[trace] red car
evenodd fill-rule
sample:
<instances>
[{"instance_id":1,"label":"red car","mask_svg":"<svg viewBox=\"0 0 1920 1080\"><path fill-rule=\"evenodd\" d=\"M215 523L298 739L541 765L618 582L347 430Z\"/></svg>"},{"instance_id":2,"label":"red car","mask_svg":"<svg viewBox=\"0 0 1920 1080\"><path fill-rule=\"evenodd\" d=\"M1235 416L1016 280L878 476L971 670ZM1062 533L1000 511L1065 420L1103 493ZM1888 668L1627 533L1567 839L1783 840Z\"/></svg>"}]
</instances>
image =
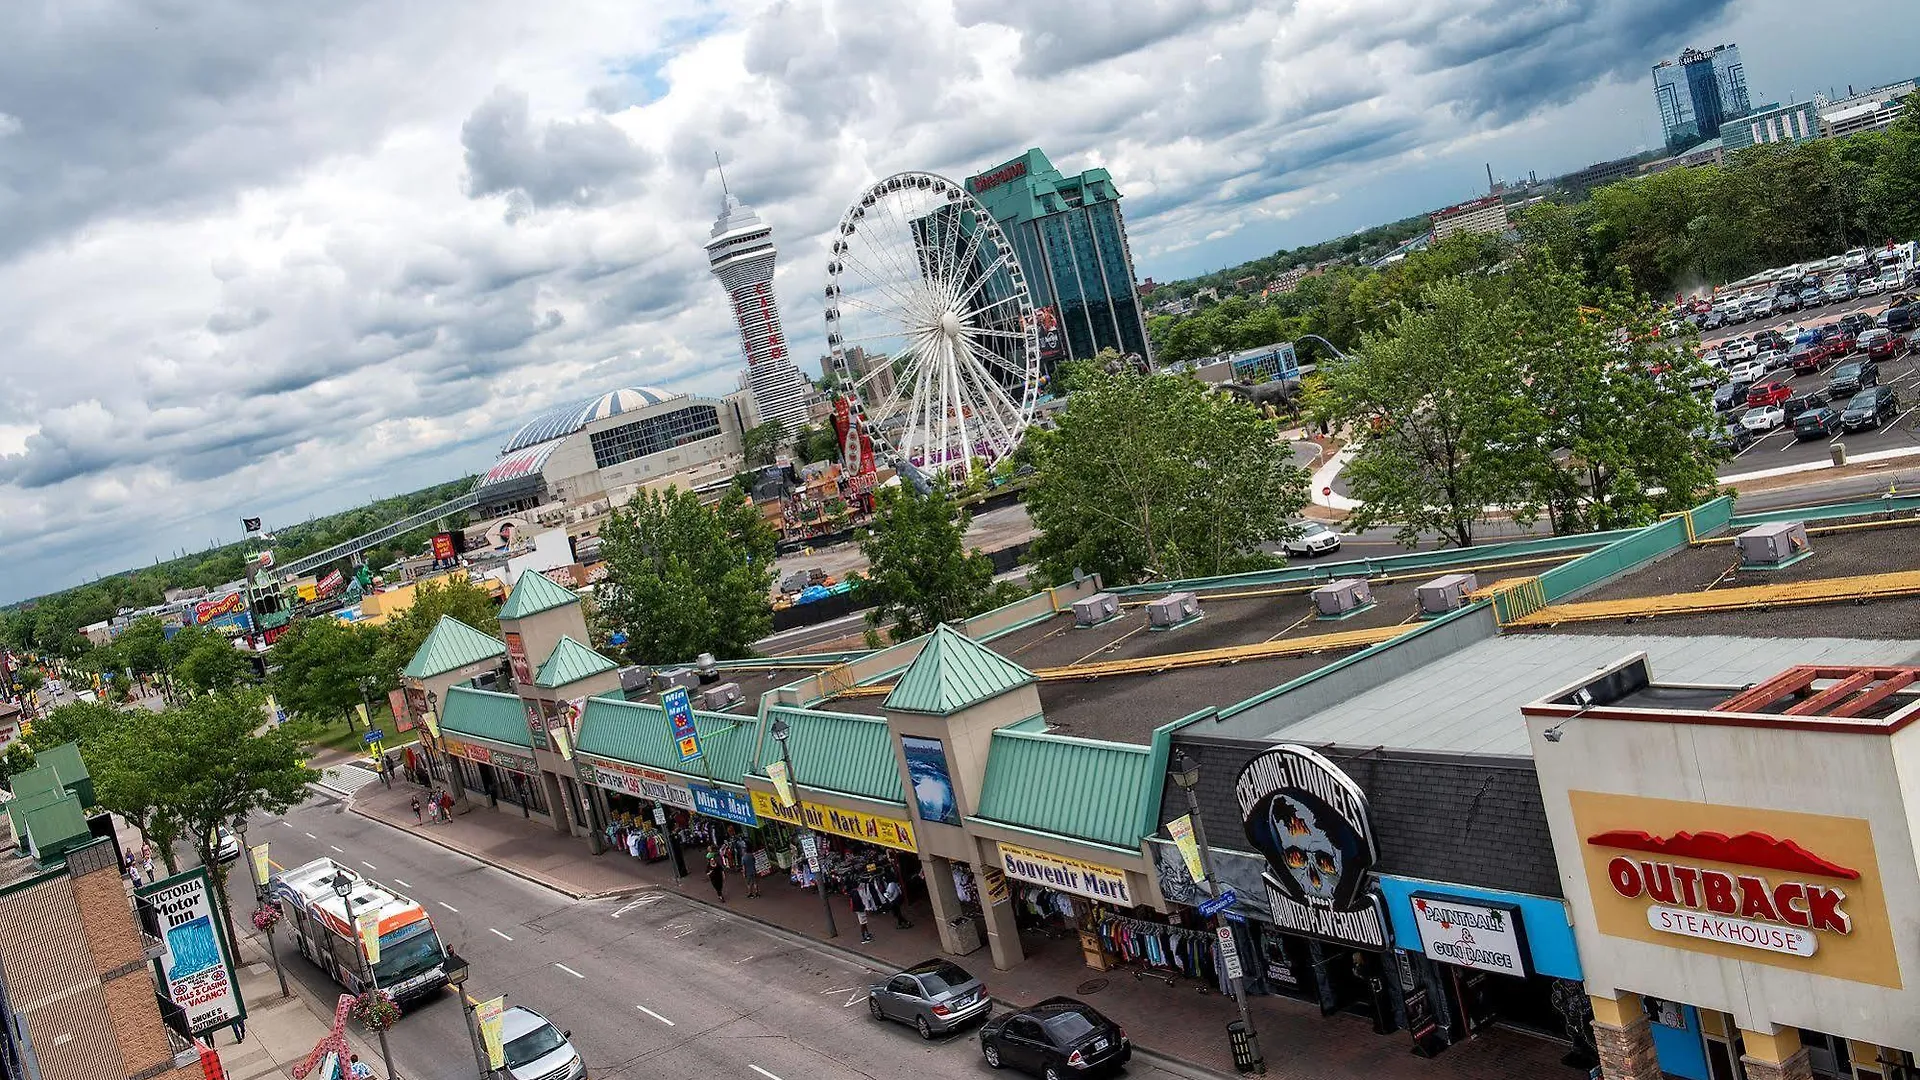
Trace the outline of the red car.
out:
<instances>
[{"instance_id":1,"label":"red car","mask_svg":"<svg viewBox=\"0 0 1920 1080\"><path fill-rule=\"evenodd\" d=\"M1889 360L1902 355L1908 351L1910 346L1906 338L1900 335L1888 333L1874 334L1866 350L1869 357L1877 361Z\"/></svg>"},{"instance_id":2,"label":"red car","mask_svg":"<svg viewBox=\"0 0 1920 1080\"><path fill-rule=\"evenodd\" d=\"M1856 343L1856 337L1854 333L1845 329L1837 328L1828 334L1822 344L1827 350L1829 358L1838 359L1854 350Z\"/></svg>"},{"instance_id":3,"label":"red car","mask_svg":"<svg viewBox=\"0 0 1920 1080\"><path fill-rule=\"evenodd\" d=\"M1746 403L1749 408L1770 406L1784 401L1792 395L1792 389L1786 382L1778 380L1770 380L1765 382L1757 383L1750 387L1747 392Z\"/></svg>"}]
</instances>

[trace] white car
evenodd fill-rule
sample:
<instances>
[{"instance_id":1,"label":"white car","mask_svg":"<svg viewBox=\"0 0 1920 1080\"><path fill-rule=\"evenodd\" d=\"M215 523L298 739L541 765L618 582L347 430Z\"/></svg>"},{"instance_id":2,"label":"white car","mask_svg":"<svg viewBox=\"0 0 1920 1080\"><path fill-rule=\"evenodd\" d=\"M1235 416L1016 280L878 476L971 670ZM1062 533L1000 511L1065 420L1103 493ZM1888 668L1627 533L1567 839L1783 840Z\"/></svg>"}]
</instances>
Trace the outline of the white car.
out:
<instances>
[{"instance_id":1,"label":"white car","mask_svg":"<svg viewBox=\"0 0 1920 1080\"><path fill-rule=\"evenodd\" d=\"M1770 405L1748 409L1741 419L1741 424L1747 431L1757 434L1764 434L1772 431L1785 423L1785 411L1780 405Z\"/></svg>"},{"instance_id":2,"label":"white car","mask_svg":"<svg viewBox=\"0 0 1920 1080\"><path fill-rule=\"evenodd\" d=\"M1762 365L1763 371L1773 371L1785 365L1785 353L1781 350L1774 347L1757 352L1753 358L1753 361Z\"/></svg>"},{"instance_id":3,"label":"white car","mask_svg":"<svg viewBox=\"0 0 1920 1080\"><path fill-rule=\"evenodd\" d=\"M1733 365L1728 374L1729 381L1736 383L1746 383L1750 384L1758 381L1766 375L1769 370L1765 364L1756 359L1748 359Z\"/></svg>"},{"instance_id":4,"label":"white car","mask_svg":"<svg viewBox=\"0 0 1920 1080\"><path fill-rule=\"evenodd\" d=\"M1295 524L1296 534L1282 543L1283 549L1287 555L1296 555L1309 558L1337 550L1341 544L1341 536L1317 521L1303 521Z\"/></svg>"},{"instance_id":5,"label":"white car","mask_svg":"<svg viewBox=\"0 0 1920 1080\"><path fill-rule=\"evenodd\" d=\"M1859 296L1877 295L1885 291L1886 287L1885 279L1862 275L1856 283L1856 291Z\"/></svg>"},{"instance_id":6,"label":"white car","mask_svg":"<svg viewBox=\"0 0 1920 1080\"><path fill-rule=\"evenodd\" d=\"M505 1063L504 1074L512 1080L577 1080L587 1075L584 1063L570 1041L570 1032L557 1029L544 1017L530 1009L516 1005L508 1008L502 1016L501 1037Z\"/></svg>"},{"instance_id":7,"label":"white car","mask_svg":"<svg viewBox=\"0 0 1920 1080\"><path fill-rule=\"evenodd\" d=\"M1750 337L1743 335L1728 340L1722 347L1723 352L1729 360L1735 361L1752 358L1757 354L1758 344Z\"/></svg>"},{"instance_id":8,"label":"white car","mask_svg":"<svg viewBox=\"0 0 1920 1080\"><path fill-rule=\"evenodd\" d=\"M1905 273L1897 269L1893 269L1883 272L1877 280L1876 292L1884 293L1898 291L1905 285Z\"/></svg>"}]
</instances>

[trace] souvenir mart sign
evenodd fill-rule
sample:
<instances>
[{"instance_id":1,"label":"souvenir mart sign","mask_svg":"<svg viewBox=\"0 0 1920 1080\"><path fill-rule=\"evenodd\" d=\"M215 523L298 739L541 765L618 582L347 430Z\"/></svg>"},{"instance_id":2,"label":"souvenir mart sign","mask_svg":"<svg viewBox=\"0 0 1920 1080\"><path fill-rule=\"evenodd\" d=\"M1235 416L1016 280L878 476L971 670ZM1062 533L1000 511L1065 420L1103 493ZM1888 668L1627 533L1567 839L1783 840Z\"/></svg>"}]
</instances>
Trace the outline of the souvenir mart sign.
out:
<instances>
[{"instance_id":1,"label":"souvenir mart sign","mask_svg":"<svg viewBox=\"0 0 1920 1080\"><path fill-rule=\"evenodd\" d=\"M756 813L760 816L906 852L918 852L912 825L906 821L800 801L795 808L782 807L770 793L751 791L752 804Z\"/></svg>"}]
</instances>

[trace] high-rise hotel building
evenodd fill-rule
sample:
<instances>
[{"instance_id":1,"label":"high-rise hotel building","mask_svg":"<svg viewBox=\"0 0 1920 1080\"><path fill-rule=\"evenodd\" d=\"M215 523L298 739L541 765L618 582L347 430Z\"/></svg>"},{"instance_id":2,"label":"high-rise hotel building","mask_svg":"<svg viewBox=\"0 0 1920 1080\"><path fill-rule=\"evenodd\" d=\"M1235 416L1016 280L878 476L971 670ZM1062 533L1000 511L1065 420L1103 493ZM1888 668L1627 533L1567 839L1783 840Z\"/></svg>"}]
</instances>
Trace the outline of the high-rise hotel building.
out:
<instances>
[{"instance_id":1,"label":"high-rise hotel building","mask_svg":"<svg viewBox=\"0 0 1920 1080\"><path fill-rule=\"evenodd\" d=\"M807 382L792 361L782 327L772 283L777 253L769 226L729 193L723 197L723 206L706 245L711 270L730 297L747 365L746 377L762 423L779 420L792 432L808 423Z\"/></svg>"}]
</instances>

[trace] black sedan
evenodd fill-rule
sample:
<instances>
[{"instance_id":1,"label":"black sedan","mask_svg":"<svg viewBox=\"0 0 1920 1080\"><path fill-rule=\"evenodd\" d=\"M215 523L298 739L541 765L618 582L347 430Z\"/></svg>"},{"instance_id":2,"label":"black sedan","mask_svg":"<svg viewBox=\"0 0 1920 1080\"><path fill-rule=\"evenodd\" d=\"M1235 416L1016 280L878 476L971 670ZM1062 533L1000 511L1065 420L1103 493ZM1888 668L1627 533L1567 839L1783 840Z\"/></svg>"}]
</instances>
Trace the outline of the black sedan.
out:
<instances>
[{"instance_id":1,"label":"black sedan","mask_svg":"<svg viewBox=\"0 0 1920 1080\"><path fill-rule=\"evenodd\" d=\"M1014 1068L1048 1080L1118 1071L1131 1057L1131 1046L1125 1031L1089 1005L1068 997L1053 997L1033 1007L994 1018L983 1026L980 1036L984 1057L990 1068Z\"/></svg>"}]
</instances>

